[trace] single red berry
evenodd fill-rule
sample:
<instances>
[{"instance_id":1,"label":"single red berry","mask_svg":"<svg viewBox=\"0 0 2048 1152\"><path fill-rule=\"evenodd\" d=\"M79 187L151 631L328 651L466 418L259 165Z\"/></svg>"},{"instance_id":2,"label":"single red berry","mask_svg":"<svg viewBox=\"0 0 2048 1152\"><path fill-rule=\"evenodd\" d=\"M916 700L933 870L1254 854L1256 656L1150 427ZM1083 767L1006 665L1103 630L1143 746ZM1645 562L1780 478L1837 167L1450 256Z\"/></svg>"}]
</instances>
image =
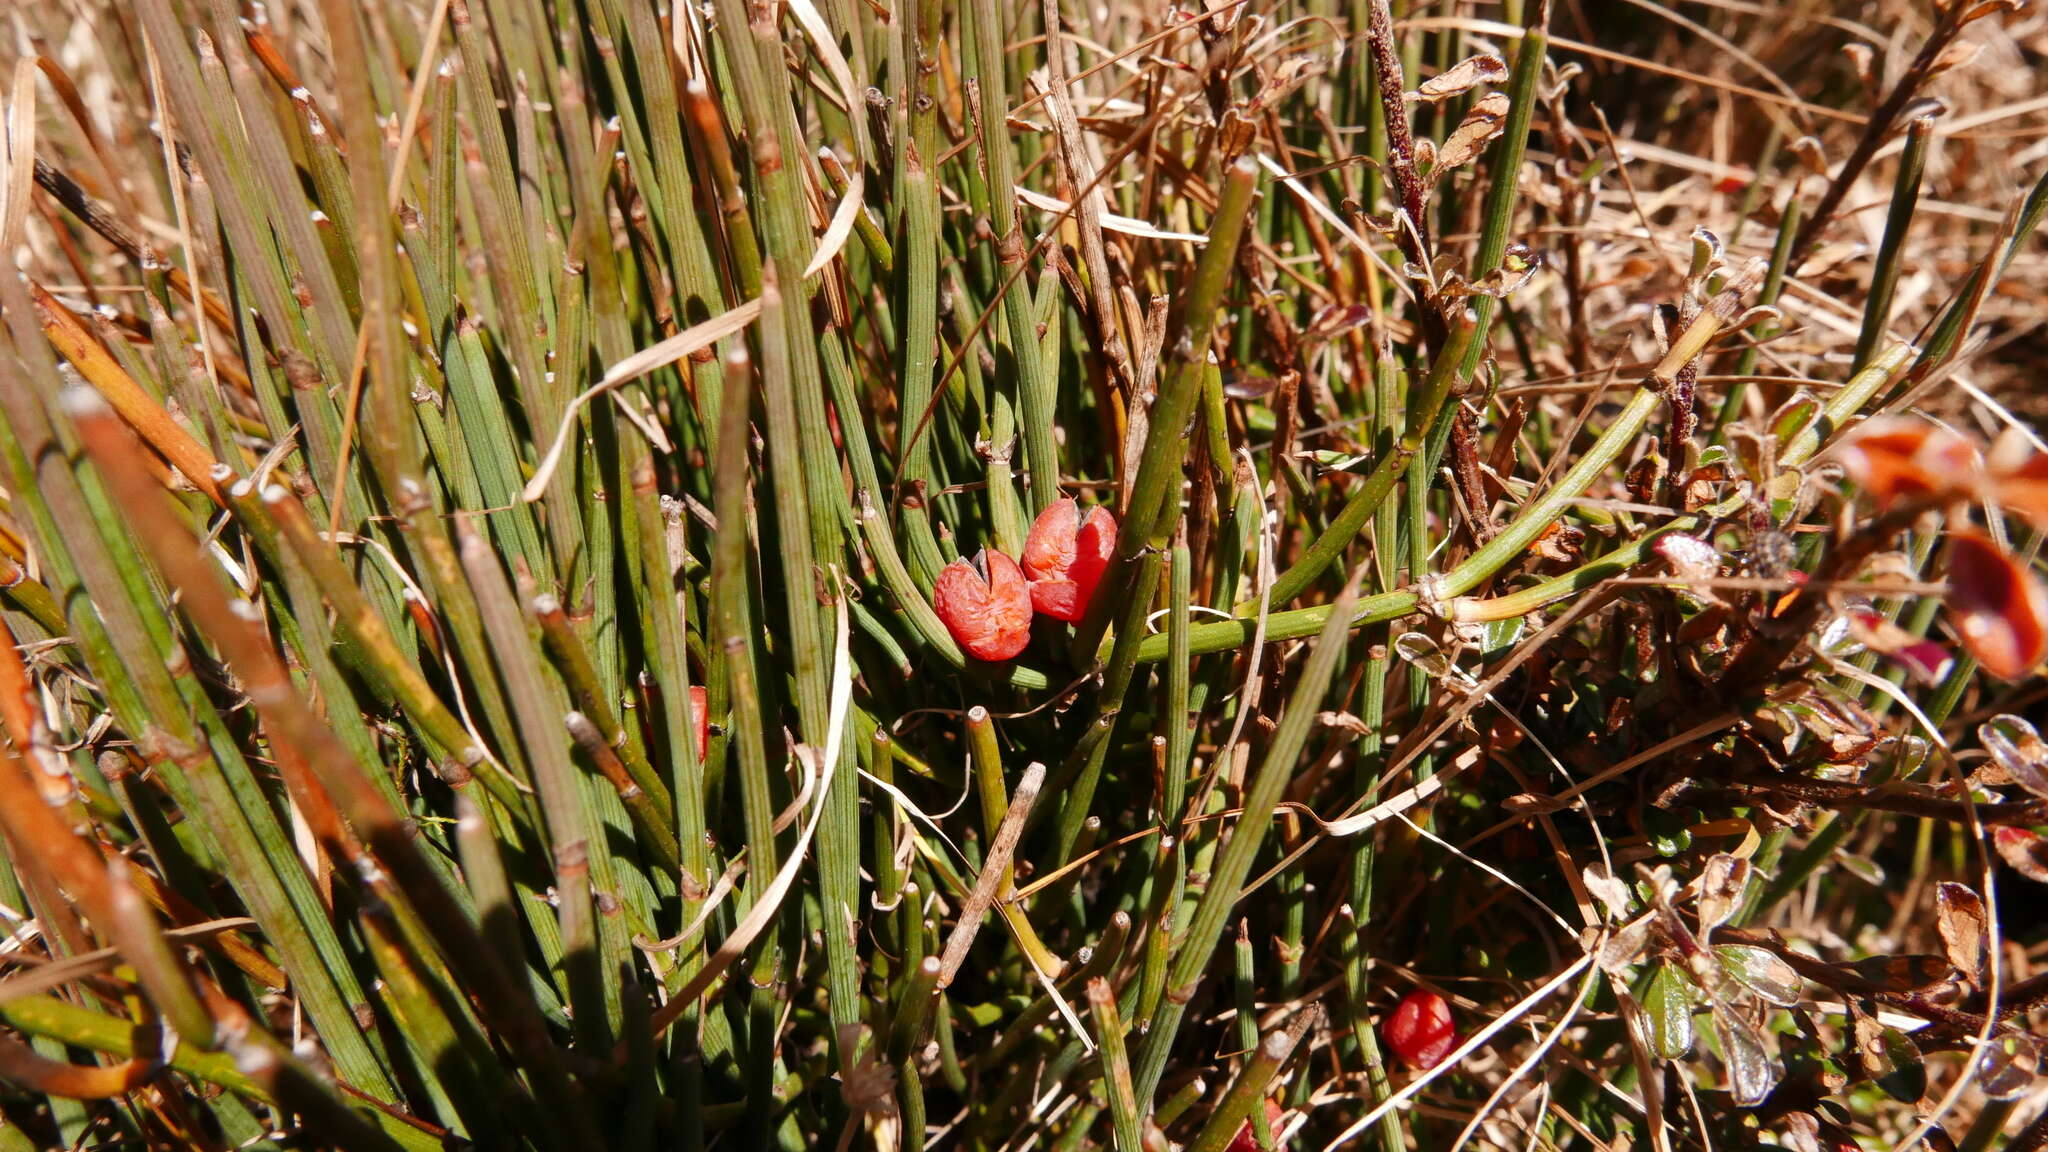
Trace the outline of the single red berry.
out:
<instances>
[{"instance_id":1,"label":"single red berry","mask_svg":"<svg viewBox=\"0 0 2048 1152\"><path fill-rule=\"evenodd\" d=\"M1723 175L1715 184L1716 191L1725 195L1733 195L1744 191L1754 179L1754 173L1746 168L1733 171Z\"/></svg>"},{"instance_id":2,"label":"single red berry","mask_svg":"<svg viewBox=\"0 0 2048 1152\"><path fill-rule=\"evenodd\" d=\"M1031 581L1031 597L1035 609L1062 621L1079 622L1084 616L1114 549L1117 527L1114 515L1105 506L1092 507L1084 517L1074 499L1064 498L1051 504L1036 519L1027 538L1022 561L1023 572Z\"/></svg>"},{"instance_id":3,"label":"single red berry","mask_svg":"<svg viewBox=\"0 0 2048 1152\"><path fill-rule=\"evenodd\" d=\"M1031 596L1024 577L1015 561L1002 552L984 549L973 564L959 559L942 571L934 588L934 609L956 641L973 657L986 661L1003 661L1015 657L1028 643L1032 609Z\"/></svg>"},{"instance_id":4,"label":"single red berry","mask_svg":"<svg viewBox=\"0 0 2048 1152\"><path fill-rule=\"evenodd\" d=\"M704 686L694 685L689 688L691 712L693 719L696 753L699 764L704 761L708 753L709 724L707 691Z\"/></svg>"},{"instance_id":5,"label":"single red berry","mask_svg":"<svg viewBox=\"0 0 2048 1152\"><path fill-rule=\"evenodd\" d=\"M1399 1059L1414 1068L1426 1070L1441 1062L1457 1042L1448 1004L1442 996L1418 988L1403 998L1382 1026L1384 1039Z\"/></svg>"}]
</instances>

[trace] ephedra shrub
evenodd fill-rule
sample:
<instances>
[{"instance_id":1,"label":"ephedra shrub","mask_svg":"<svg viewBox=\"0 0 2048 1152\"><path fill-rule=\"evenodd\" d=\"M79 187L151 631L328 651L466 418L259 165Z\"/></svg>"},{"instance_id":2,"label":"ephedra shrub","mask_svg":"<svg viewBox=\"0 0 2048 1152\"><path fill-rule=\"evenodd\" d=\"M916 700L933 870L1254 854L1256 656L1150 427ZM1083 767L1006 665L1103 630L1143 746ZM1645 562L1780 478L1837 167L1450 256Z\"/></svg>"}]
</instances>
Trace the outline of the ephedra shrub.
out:
<instances>
[{"instance_id":1,"label":"ephedra shrub","mask_svg":"<svg viewBox=\"0 0 2048 1152\"><path fill-rule=\"evenodd\" d=\"M74 0L8 9L0 339L0 966L0 1147L687 1148L1747 1147L2041 1147L2039 1046L2048 754L2038 734L2048 458L2028 420L2041 414L2041 18L2002 2L1735 5L851 0Z\"/></svg>"}]
</instances>

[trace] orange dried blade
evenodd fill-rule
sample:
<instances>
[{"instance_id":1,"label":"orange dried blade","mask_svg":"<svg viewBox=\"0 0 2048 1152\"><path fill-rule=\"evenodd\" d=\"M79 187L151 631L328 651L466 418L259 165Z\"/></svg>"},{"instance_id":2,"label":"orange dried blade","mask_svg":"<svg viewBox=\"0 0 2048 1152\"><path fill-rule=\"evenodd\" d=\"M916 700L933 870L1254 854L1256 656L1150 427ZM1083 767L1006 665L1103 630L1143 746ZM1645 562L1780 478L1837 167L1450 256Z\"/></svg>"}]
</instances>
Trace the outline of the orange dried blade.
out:
<instances>
[{"instance_id":1,"label":"orange dried blade","mask_svg":"<svg viewBox=\"0 0 2048 1152\"><path fill-rule=\"evenodd\" d=\"M238 928L225 928L199 939L208 946L215 947L241 970L266 987L282 989L290 986L285 973L261 954ZM165 885L161 879L145 869L132 869L130 875L144 899L175 926L201 927L208 917L175 890Z\"/></svg>"},{"instance_id":2,"label":"orange dried blade","mask_svg":"<svg viewBox=\"0 0 2048 1152\"><path fill-rule=\"evenodd\" d=\"M52 345L93 386L148 445L180 471L191 485L217 504L224 503L212 473L219 464L212 454L171 417L166 410L135 381L73 313L43 287L31 279L29 283L41 326Z\"/></svg>"}]
</instances>

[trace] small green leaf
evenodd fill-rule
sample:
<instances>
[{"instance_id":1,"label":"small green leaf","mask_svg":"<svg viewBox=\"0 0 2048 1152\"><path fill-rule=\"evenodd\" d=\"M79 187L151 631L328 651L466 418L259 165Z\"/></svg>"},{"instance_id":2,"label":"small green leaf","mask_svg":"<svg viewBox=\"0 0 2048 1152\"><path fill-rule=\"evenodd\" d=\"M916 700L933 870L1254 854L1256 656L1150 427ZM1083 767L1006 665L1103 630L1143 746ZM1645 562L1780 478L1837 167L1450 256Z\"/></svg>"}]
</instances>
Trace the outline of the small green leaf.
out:
<instances>
[{"instance_id":1,"label":"small green leaf","mask_svg":"<svg viewBox=\"0 0 2048 1152\"><path fill-rule=\"evenodd\" d=\"M1653 846L1660 855L1670 857L1688 850L1691 845L1690 825L1692 813L1652 809L1645 817L1645 830L1649 834Z\"/></svg>"},{"instance_id":2,"label":"small green leaf","mask_svg":"<svg viewBox=\"0 0 2048 1152\"><path fill-rule=\"evenodd\" d=\"M1770 430L1780 444L1788 443L1818 417L1822 410L1821 400L1802 387L1771 416Z\"/></svg>"},{"instance_id":3,"label":"small green leaf","mask_svg":"<svg viewBox=\"0 0 2048 1152\"><path fill-rule=\"evenodd\" d=\"M1523 634L1527 618L1518 616L1503 620L1491 621L1484 625L1482 655L1489 660L1504 654Z\"/></svg>"},{"instance_id":4,"label":"small green leaf","mask_svg":"<svg viewBox=\"0 0 2048 1152\"><path fill-rule=\"evenodd\" d=\"M1875 1077L1877 1085L1894 1099L1904 1103L1918 1102L1926 1093L1928 1081L1926 1071L1918 1049L1904 1032L1894 1027L1884 1027L1878 1035L1876 1042L1890 1070Z\"/></svg>"},{"instance_id":5,"label":"small green leaf","mask_svg":"<svg viewBox=\"0 0 2048 1152\"><path fill-rule=\"evenodd\" d=\"M1670 964L1658 963L1649 967L1637 985L1636 994L1642 1010L1641 1021L1647 1034L1644 1038L1653 1054L1664 1060L1678 1060L1689 1054L1694 1046L1696 1035L1692 1017L1695 1004L1692 986Z\"/></svg>"},{"instance_id":6,"label":"small green leaf","mask_svg":"<svg viewBox=\"0 0 2048 1152\"><path fill-rule=\"evenodd\" d=\"M1839 853L1836 858L1837 864L1852 875L1872 886L1881 887L1885 884L1886 874L1883 868L1870 858L1850 853Z\"/></svg>"}]
</instances>

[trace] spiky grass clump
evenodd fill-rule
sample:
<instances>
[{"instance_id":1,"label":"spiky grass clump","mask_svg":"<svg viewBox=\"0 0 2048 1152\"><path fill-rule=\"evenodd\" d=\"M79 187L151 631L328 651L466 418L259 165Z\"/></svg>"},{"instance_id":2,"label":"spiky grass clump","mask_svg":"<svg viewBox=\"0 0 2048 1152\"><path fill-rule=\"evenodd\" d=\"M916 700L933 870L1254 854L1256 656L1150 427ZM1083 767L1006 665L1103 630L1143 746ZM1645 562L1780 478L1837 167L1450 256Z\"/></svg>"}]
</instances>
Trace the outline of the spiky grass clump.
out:
<instances>
[{"instance_id":1,"label":"spiky grass clump","mask_svg":"<svg viewBox=\"0 0 2048 1152\"><path fill-rule=\"evenodd\" d=\"M1996 4L1877 12L1883 32L1805 10L1656 12L1655 31L1572 9L1610 43L1553 38L1550 6L1154 5L407 0L23 6L7 131L1 379L1 902L12 930L0 1000L0 1146L965 1147L1337 1144L1669 1148L1901 1138L1940 1126L1977 1150L2028 1118L2041 939L2000 924L1993 875L2048 879L2048 753L2018 717L2044 644L2035 545L2044 460L2014 431L1987 456L1919 421L1840 447L1865 416L1919 409L1994 432L2014 367L1983 351L2037 339L2043 188L2009 207L2000 74L1968 65L1971 46L2024 62L2039 31ZM1073 625L1042 612L1016 659L974 659L931 596L956 555L1023 555L1032 519L1065 496L1115 511L1115 551ZM1779 78L1773 63L1847 41L1842 73Z\"/></svg>"}]
</instances>

